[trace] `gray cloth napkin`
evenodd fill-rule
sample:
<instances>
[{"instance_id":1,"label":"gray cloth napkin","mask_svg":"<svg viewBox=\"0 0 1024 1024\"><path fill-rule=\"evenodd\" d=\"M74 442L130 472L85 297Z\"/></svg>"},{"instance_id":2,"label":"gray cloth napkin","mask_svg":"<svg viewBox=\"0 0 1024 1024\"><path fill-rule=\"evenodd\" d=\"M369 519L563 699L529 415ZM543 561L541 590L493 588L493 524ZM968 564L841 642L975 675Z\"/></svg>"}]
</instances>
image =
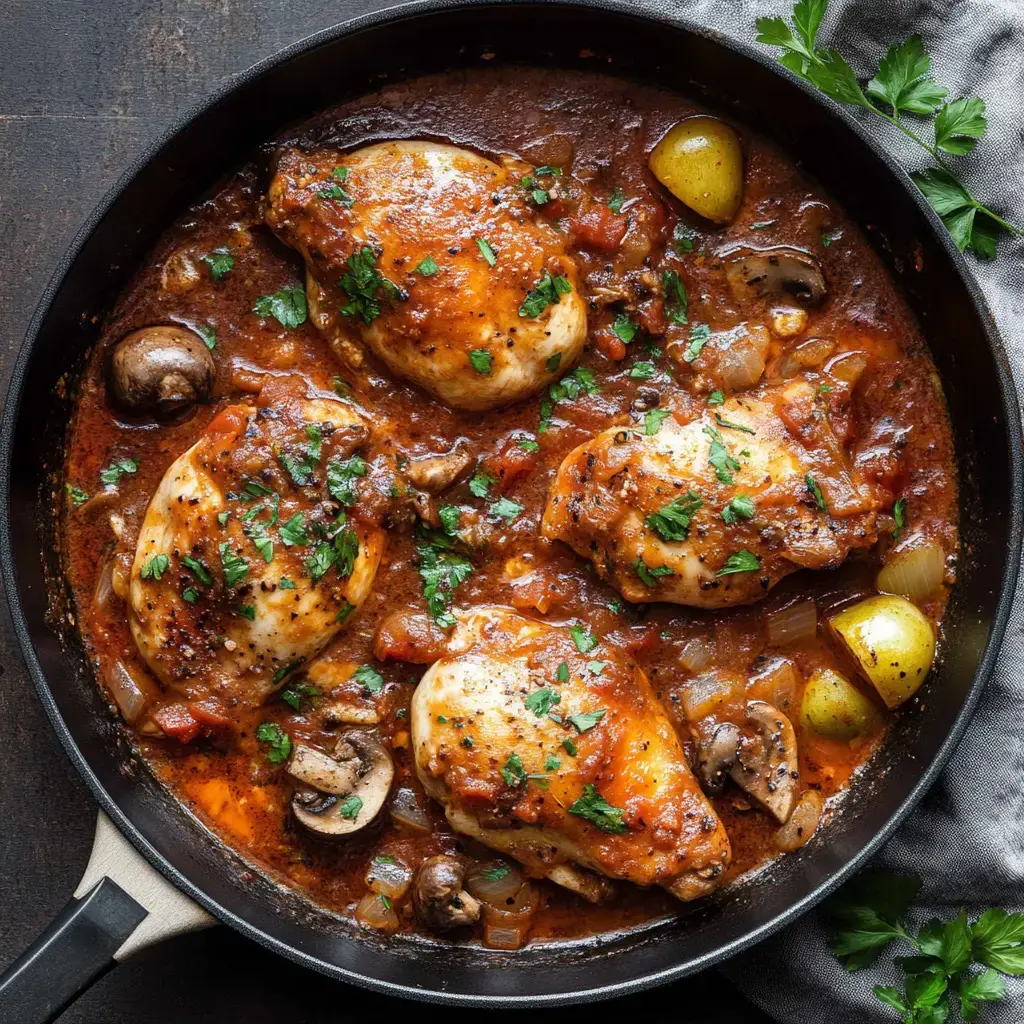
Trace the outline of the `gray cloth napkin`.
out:
<instances>
[{"instance_id":1,"label":"gray cloth napkin","mask_svg":"<svg viewBox=\"0 0 1024 1024\"><path fill-rule=\"evenodd\" d=\"M944 775L875 862L894 871L920 873L924 884L911 918L918 924L934 916L949 919L963 905L972 917L991 906L1024 911L1024 670L1024 587L1011 616L998 665L965 736ZM987 104L989 131L972 156L958 159L957 166L982 200L1016 224L1024 223L1024 125L1024 0L832 0L819 39L835 42L860 75L874 70L888 46L917 32L922 37L936 78L949 87L950 96L979 95ZM875 984L896 985L902 977L889 952L872 968L849 975L827 948L830 931L819 909L725 966L722 971L749 998L781 1022L845 1024L899 1019L871 993ZM996 260L987 264L969 256L969 267L981 284L1007 346L1019 392L1024 381L1024 243L1004 237ZM754 41L756 16L792 13L791 0L678 0L657 5L667 13L683 12L728 35ZM878 118L862 114L887 147L908 170L927 165L928 156ZM1008 998L983 1007L981 1020L1003 1024L1024 1022L1024 980L1008 979Z\"/></svg>"}]
</instances>

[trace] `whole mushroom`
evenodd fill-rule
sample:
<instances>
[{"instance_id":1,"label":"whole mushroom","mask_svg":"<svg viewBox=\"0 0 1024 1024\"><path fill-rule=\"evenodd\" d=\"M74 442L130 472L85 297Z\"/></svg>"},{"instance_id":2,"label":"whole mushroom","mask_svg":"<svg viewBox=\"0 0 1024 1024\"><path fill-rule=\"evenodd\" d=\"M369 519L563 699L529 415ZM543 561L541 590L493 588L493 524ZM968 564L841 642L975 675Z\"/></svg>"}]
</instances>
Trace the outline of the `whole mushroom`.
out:
<instances>
[{"instance_id":1,"label":"whole mushroom","mask_svg":"<svg viewBox=\"0 0 1024 1024\"><path fill-rule=\"evenodd\" d=\"M450 855L436 855L425 860L418 871L413 890L414 908L417 916L424 925L436 931L446 931L472 924L480 918L481 904L465 890L466 870L464 863L458 858Z\"/></svg>"},{"instance_id":2,"label":"whole mushroom","mask_svg":"<svg viewBox=\"0 0 1024 1024\"><path fill-rule=\"evenodd\" d=\"M116 404L127 411L138 414L147 413L162 417L176 413L191 405L207 401L211 395L216 375L216 367L208 346L195 332L180 326L157 325L139 329L128 334L115 345L111 353L108 370L108 388Z\"/></svg>"}]
</instances>

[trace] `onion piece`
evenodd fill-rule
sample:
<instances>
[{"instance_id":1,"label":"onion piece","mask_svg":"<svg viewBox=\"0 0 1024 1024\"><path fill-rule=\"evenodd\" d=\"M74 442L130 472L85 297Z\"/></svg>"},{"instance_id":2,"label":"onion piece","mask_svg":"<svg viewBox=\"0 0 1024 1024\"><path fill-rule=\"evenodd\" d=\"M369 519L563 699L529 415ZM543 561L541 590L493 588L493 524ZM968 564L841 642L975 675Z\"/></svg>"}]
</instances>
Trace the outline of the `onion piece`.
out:
<instances>
[{"instance_id":1,"label":"onion piece","mask_svg":"<svg viewBox=\"0 0 1024 1024\"><path fill-rule=\"evenodd\" d=\"M704 718L723 704L732 700L737 690L737 684L735 680L724 678L716 674L707 674L688 682L683 689L682 698L683 709L689 721L694 722Z\"/></svg>"},{"instance_id":2,"label":"onion piece","mask_svg":"<svg viewBox=\"0 0 1024 1024\"><path fill-rule=\"evenodd\" d=\"M357 906L355 914L356 920L361 924L387 934L393 933L398 930L400 922L389 897L369 891L362 898Z\"/></svg>"},{"instance_id":3,"label":"onion piece","mask_svg":"<svg viewBox=\"0 0 1024 1024\"><path fill-rule=\"evenodd\" d=\"M865 353L854 351L846 351L838 354L826 364L825 371L833 377L850 384L855 384L868 365L868 358Z\"/></svg>"},{"instance_id":4,"label":"onion piece","mask_svg":"<svg viewBox=\"0 0 1024 1024\"><path fill-rule=\"evenodd\" d=\"M483 943L486 948L511 951L520 949L525 943L529 932L529 922L515 922L511 924L495 923L485 921L483 933Z\"/></svg>"},{"instance_id":5,"label":"onion piece","mask_svg":"<svg viewBox=\"0 0 1024 1024\"><path fill-rule=\"evenodd\" d=\"M108 557L105 561L99 575L94 592L94 605L101 610L108 610L110 599L114 596L113 579L113 573L115 561L114 557Z\"/></svg>"},{"instance_id":6,"label":"onion piece","mask_svg":"<svg viewBox=\"0 0 1024 1024\"><path fill-rule=\"evenodd\" d=\"M371 892L394 899L402 898L410 887L413 879L413 872L404 864L394 858L377 856L371 861L365 874L364 880Z\"/></svg>"},{"instance_id":7,"label":"onion piece","mask_svg":"<svg viewBox=\"0 0 1024 1024\"><path fill-rule=\"evenodd\" d=\"M764 613L764 623L767 640L771 646L786 646L809 641L815 637L817 630L817 608L814 599L807 599Z\"/></svg>"},{"instance_id":8,"label":"onion piece","mask_svg":"<svg viewBox=\"0 0 1024 1024\"><path fill-rule=\"evenodd\" d=\"M126 723L134 726L142 716L147 702L147 696L142 684L127 666L119 660L114 662L105 676L105 682Z\"/></svg>"},{"instance_id":9,"label":"onion piece","mask_svg":"<svg viewBox=\"0 0 1024 1024\"><path fill-rule=\"evenodd\" d=\"M708 666L712 659L714 651L714 645L708 637L694 637L684 644L679 660L681 666L688 672L700 672Z\"/></svg>"},{"instance_id":10,"label":"onion piece","mask_svg":"<svg viewBox=\"0 0 1024 1024\"><path fill-rule=\"evenodd\" d=\"M718 350L718 369L722 382L729 391L743 390L756 384L763 374L769 345L767 330L762 327L757 330L749 329L745 324L733 330L716 335L715 346Z\"/></svg>"},{"instance_id":11,"label":"onion piece","mask_svg":"<svg viewBox=\"0 0 1024 1024\"><path fill-rule=\"evenodd\" d=\"M820 794L814 790L807 790L801 796L788 821L777 830L775 837L777 847L784 852L793 852L809 840L817 828L822 814L823 804Z\"/></svg>"},{"instance_id":12,"label":"onion piece","mask_svg":"<svg viewBox=\"0 0 1024 1024\"><path fill-rule=\"evenodd\" d=\"M484 944L491 948L508 949L518 949L525 943L539 900L537 891L529 882L525 882L509 902L509 909L500 909L488 903L483 904Z\"/></svg>"},{"instance_id":13,"label":"onion piece","mask_svg":"<svg viewBox=\"0 0 1024 1024\"><path fill-rule=\"evenodd\" d=\"M512 902L523 887L524 879L522 873L517 866L498 861L492 861L475 865L468 875L465 883L467 891L475 898L487 905L506 910L511 909Z\"/></svg>"},{"instance_id":14,"label":"onion piece","mask_svg":"<svg viewBox=\"0 0 1024 1024\"><path fill-rule=\"evenodd\" d=\"M942 582L945 574L945 554L940 545L930 542L909 550L897 552L879 572L876 583L879 590L885 593L903 596L915 603L920 603L934 593Z\"/></svg>"},{"instance_id":15,"label":"onion piece","mask_svg":"<svg viewBox=\"0 0 1024 1024\"><path fill-rule=\"evenodd\" d=\"M421 807L413 790L403 787L396 791L392 800L389 812L394 824L413 832L423 834L431 832L431 824L425 810Z\"/></svg>"}]
</instances>

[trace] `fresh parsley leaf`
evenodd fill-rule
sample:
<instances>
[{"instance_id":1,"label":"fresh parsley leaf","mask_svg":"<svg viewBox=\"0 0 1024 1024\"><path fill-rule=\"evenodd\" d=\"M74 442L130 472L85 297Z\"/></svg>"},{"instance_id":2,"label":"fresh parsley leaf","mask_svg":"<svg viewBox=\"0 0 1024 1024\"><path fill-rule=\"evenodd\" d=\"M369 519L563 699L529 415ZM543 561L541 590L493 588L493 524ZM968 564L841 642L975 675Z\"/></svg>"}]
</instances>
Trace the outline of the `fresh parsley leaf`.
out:
<instances>
[{"instance_id":1,"label":"fresh parsley leaf","mask_svg":"<svg viewBox=\"0 0 1024 1024\"><path fill-rule=\"evenodd\" d=\"M472 563L468 559L449 550L451 542L446 536L434 534L417 545L419 575L423 583L423 591L429 612L436 623L443 627L454 626L456 621L450 610L455 590L469 578L473 571Z\"/></svg>"},{"instance_id":2,"label":"fresh parsley leaf","mask_svg":"<svg viewBox=\"0 0 1024 1024\"><path fill-rule=\"evenodd\" d=\"M154 556L141 568L140 575L143 580L154 580L159 581L162 577L163 573L167 571L169 567L170 560L168 555L162 553Z\"/></svg>"},{"instance_id":3,"label":"fresh parsley leaf","mask_svg":"<svg viewBox=\"0 0 1024 1024\"><path fill-rule=\"evenodd\" d=\"M562 762L559 758L550 754L545 758L544 770L548 772L553 772L559 770Z\"/></svg>"},{"instance_id":4,"label":"fresh parsley leaf","mask_svg":"<svg viewBox=\"0 0 1024 1024\"><path fill-rule=\"evenodd\" d=\"M205 562L196 559L188 555L181 557L182 564L196 576L200 583L207 587L213 584L213 578Z\"/></svg>"},{"instance_id":5,"label":"fresh parsley leaf","mask_svg":"<svg viewBox=\"0 0 1024 1024\"><path fill-rule=\"evenodd\" d=\"M358 667L351 677L367 691L374 694L379 693L383 687L384 681L383 676L370 665L365 664Z\"/></svg>"},{"instance_id":6,"label":"fresh parsley leaf","mask_svg":"<svg viewBox=\"0 0 1024 1024\"><path fill-rule=\"evenodd\" d=\"M662 540L670 542L683 541L688 538L692 519L695 514L703 505L703 500L696 491L689 489L685 495L680 495L664 506L657 512L647 515L644 520L645 526L655 531Z\"/></svg>"},{"instance_id":7,"label":"fresh parsley leaf","mask_svg":"<svg viewBox=\"0 0 1024 1024\"><path fill-rule=\"evenodd\" d=\"M548 357L545 363L545 368L548 373L556 373L561 363L562 354L561 352L557 352Z\"/></svg>"},{"instance_id":8,"label":"fresh parsley leaf","mask_svg":"<svg viewBox=\"0 0 1024 1024\"><path fill-rule=\"evenodd\" d=\"M732 524L742 519L749 520L755 515L755 504L752 498L746 495L736 495L727 502L722 511L722 518L725 523Z\"/></svg>"},{"instance_id":9,"label":"fresh parsley leaf","mask_svg":"<svg viewBox=\"0 0 1024 1024\"><path fill-rule=\"evenodd\" d=\"M469 360L472 367L477 373L486 376L491 376L493 365L493 357L491 353L485 349L474 349L469 352Z\"/></svg>"},{"instance_id":10,"label":"fresh parsley leaf","mask_svg":"<svg viewBox=\"0 0 1024 1024\"><path fill-rule=\"evenodd\" d=\"M254 605L239 605L237 609L240 614L249 621L255 621L256 615L256 609Z\"/></svg>"},{"instance_id":11,"label":"fresh parsley leaf","mask_svg":"<svg viewBox=\"0 0 1024 1024\"><path fill-rule=\"evenodd\" d=\"M644 418L646 436L655 436L659 431L664 421L670 414L668 410L657 408L647 411Z\"/></svg>"},{"instance_id":12,"label":"fresh parsley leaf","mask_svg":"<svg viewBox=\"0 0 1024 1024\"><path fill-rule=\"evenodd\" d=\"M568 681L570 677L569 670L567 663L563 661L558 666L556 670L556 679L560 682L564 682Z\"/></svg>"},{"instance_id":13,"label":"fresh parsley leaf","mask_svg":"<svg viewBox=\"0 0 1024 1024\"><path fill-rule=\"evenodd\" d=\"M978 1003L996 1001L1006 998L1006 986L995 970L989 969L979 975L960 978L954 990L960 1004L961 1015L964 1021L976 1020L979 1013Z\"/></svg>"},{"instance_id":14,"label":"fresh parsley leaf","mask_svg":"<svg viewBox=\"0 0 1024 1024\"><path fill-rule=\"evenodd\" d=\"M640 361L635 363L629 372L628 376L632 379L650 380L657 374L657 368L651 361Z\"/></svg>"},{"instance_id":15,"label":"fresh parsley leaf","mask_svg":"<svg viewBox=\"0 0 1024 1024\"><path fill-rule=\"evenodd\" d=\"M607 204L612 213L617 215L621 213L624 204L627 198L625 193L620 187L616 186L613 190Z\"/></svg>"},{"instance_id":16,"label":"fresh parsley leaf","mask_svg":"<svg viewBox=\"0 0 1024 1024\"><path fill-rule=\"evenodd\" d=\"M196 327L196 331L200 336L209 350L214 350L216 345L216 340L217 336L214 328L207 324L203 324Z\"/></svg>"},{"instance_id":17,"label":"fresh parsley leaf","mask_svg":"<svg viewBox=\"0 0 1024 1024\"><path fill-rule=\"evenodd\" d=\"M279 535L282 541L286 546L307 545L311 543L311 539L307 532L306 522L302 513L296 513L278 528Z\"/></svg>"},{"instance_id":18,"label":"fresh parsley leaf","mask_svg":"<svg viewBox=\"0 0 1024 1024\"><path fill-rule=\"evenodd\" d=\"M738 573L756 571L760 566L760 562L757 556L745 549L741 550L729 556L724 565L716 574L717 577Z\"/></svg>"},{"instance_id":19,"label":"fresh parsley leaf","mask_svg":"<svg viewBox=\"0 0 1024 1024\"><path fill-rule=\"evenodd\" d=\"M68 483L66 486L66 491L71 501L73 507L77 507L89 500L90 495L79 487Z\"/></svg>"},{"instance_id":20,"label":"fresh parsley leaf","mask_svg":"<svg viewBox=\"0 0 1024 1024\"><path fill-rule=\"evenodd\" d=\"M848 969L855 970L869 965L889 942L903 934L900 920L919 890L921 882L918 878L897 876L881 871L866 872L846 886L829 902L828 909L836 924L842 928L832 947L837 956L845 960Z\"/></svg>"},{"instance_id":21,"label":"fresh parsley leaf","mask_svg":"<svg viewBox=\"0 0 1024 1024\"><path fill-rule=\"evenodd\" d=\"M902 43L893 45L882 59L876 76L870 80L865 88L868 95L891 108L893 115L904 111L922 115L933 114L945 98L948 90L934 81L930 73L930 59L925 51L920 35L914 35Z\"/></svg>"},{"instance_id":22,"label":"fresh parsley leaf","mask_svg":"<svg viewBox=\"0 0 1024 1024\"><path fill-rule=\"evenodd\" d=\"M543 717L548 714L552 706L561 702L561 695L552 689L545 687L532 692L525 698L525 707L539 717Z\"/></svg>"},{"instance_id":23,"label":"fresh parsley leaf","mask_svg":"<svg viewBox=\"0 0 1024 1024\"><path fill-rule=\"evenodd\" d=\"M301 712L304 703L308 703L321 694L320 690L314 685L309 683L301 683L293 687L286 688L281 694L281 699L297 712ZM287 675L298 666L290 665L281 670Z\"/></svg>"},{"instance_id":24,"label":"fresh parsley leaf","mask_svg":"<svg viewBox=\"0 0 1024 1024\"><path fill-rule=\"evenodd\" d=\"M489 496L491 486L497 482L495 477L482 468L478 468L474 475L469 482L469 489L472 495L478 498L485 499Z\"/></svg>"},{"instance_id":25,"label":"fresh parsley leaf","mask_svg":"<svg viewBox=\"0 0 1024 1024\"><path fill-rule=\"evenodd\" d=\"M292 741L290 735L286 732L276 723L264 720L258 727L256 731L256 737L259 742L270 745L266 756L272 764L279 764L287 760L292 750Z\"/></svg>"},{"instance_id":26,"label":"fresh parsley leaf","mask_svg":"<svg viewBox=\"0 0 1024 1024\"><path fill-rule=\"evenodd\" d=\"M359 317L367 326L381 314L382 295L387 299L395 300L403 297L401 290L392 282L380 274L377 268L377 255L371 246L363 246L352 254L346 261L346 271L339 283L349 300L339 311L346 317Z\"/></svg>"},{"instance_id":27,"label":"fresh parsley leaf","mask_svg":"<svg viewBox=\"0 0 1024 1024\"><path fill-rule=\"evenodd\" d=\"M714 419L718 425L725 428L737 430L752 435L757 435L755 430L744 425L729 421L725 419L716 411L714 414Z\"/></svg>"},{"instance_id":28,"label":"fresh parsley leaf","mask_svg":"<svg viewBox=\"0 0 1024 1024\"><path fill-rule=\"evenodd\" d=\"M1024 974L1024 913L1011 914L1002 909L991 909L982 914L973 925L971 929L972 952L975 960L1002 973L1017 976Z\"/></svg>"},{"instance_id":29,"label":"fresh parsley leaf","mask_svg":"<svg viewBox=\"0 0 1024 1024\"><path fill-rule=\"evenodd\" d=\"M518 446L521 450L530 454L538 452L540 447L537 441L532 438L523 438L518 441Z\"/></svg>"},{"instance_id":30,"label":"fresh parsley leaf","mask_svg":"<svg viewBox=\"0 0 1024 1024\"><path fill-rule=\"evenodd\" d=\"M508 757L501 771L501 775L508 786L516 788L525 785L527 781L527 774L519 756L514 752Z\"/></svg>"},{"instance_id":31,"label":"fresh parsley leaf","mask_svg":"<svg viewBox=\"0 0 1024 1024\"><path fill-rule=\"evenodd\" d=\"M657 586L658 580L660 578L674 575L674 571L670 567L663 565L652 567L648 567L642 558L638 558L634 564L634 568L637 575L647 588L653 588Z\"/></svg>"},{"instance_id":32,"label":"fresh parsley leaf","mask_svg":"<svg viewBox=\"0 0 1024 1024\"><path fill-rule=\"evenodd\" d=\"M216 249L200 258L202 262L206 264L210 278L215 282L219 282L233 269L235 261L227 248L222 247Z\"/></svg>"},{"instance_id":33,"label":"fresh parsley leaf","mask_svg":"<svg viewBox=\"0 0 1024 1024\"><path fill-rule=\"evenodd\" d=\"M609 833L621 833L627 830L622 818L624 813L623 809L615 807L607 802L591 782L584 786L583 795L570 805L567 812L581 817L595 825L600 830Z\"/></svg>"},{"instance_id":34,"label":"fresh parsley leaf","mask_svg":"<svg viewBox=\"0 0 1024 1024\"><path fill-rule=\"evenodd\" d=\"M131 458L125 458L114 462L109 466L102 470L99 475L101 483L108 487L115 486L119 481L122 475L129 474L135 474L138 469L138 464L136 460Z\"/></svg>"},{"instance_id":35,"label":"fresh parsley leaf","mask_svg":"<svg viewBox=\"0 0 1024 1024\"><path fill-rule=\"evenodd\" d=\"M740 466L739 462L729 454L719 430L709 427L703 427L703 433L709 438L710 444L709 462L715 470L718 480L725 484L733 484L733 479L732 473L739 470Z\"/></svg>"},{"instance_id":36,"label":"fresh parsley leaf","mask_svg":"<svg viewBox=\"0 0 1024 1024\"><path fill-rule=\"evenodd\" d=\"M903 530L906 525L906 517L907 501L906 497L901 497L894 503L893 510L894 527L893 534L894 541L898 542Z\"/></svg>"},{"instance_id":37,"label":"fresh parsley leaf","mask_svg":"<svg viewBox=\"0 0 1024 1024\"><path fill-rule=\"evenodd\" d=\"M598 646L598 641L592 634L588 625L578 624L570 627L569 632L578 651L582 654L588 654Z\"/></svg>"},{"instance_id":38,"label":"fresh parsley leaf","mask_svg":"<svg viewBox=\"0 0 1024 1024\"><path fill-rule=\"evenodd\" d=\"M313 583L317 583L337 562L338 554L333 544L327 541L321 541L315 547L311 554L305 558L303 564Z\"/></svg>"},{"instance_id":39,"label":"fresh parsley leaf","mask_svg":"<svg viewBox=\"0 0 1024 1024\"><path fill-rule=\"evenodd\" d=\"M592 395L599 393L600 389L596 382L592 371L583 367L578 367L549 386L549 394L553 401L575 400L582 394Z\"/></svg>"},{"instance_id":40,"label":"fresh parsley leaf","mask_svg":"<svg viewBox=\"0 0 1024 1024\"><path fill-rule=\"evenodd\" d=\"M725 398L724 393L720 390L717 389L712 391L708 397L707 402L708 406L718 406L724 404Z\"/></svg>"},{"instance_id":41,"label":"fresh parsley leaf","mask_svg":"<svg viewBox=\"0 0 1024 1024\"><path fill-rule=\"evenodd\" d=\"M296 589L296 584L292 579L283 576L279 578L278 586L280 590L292 590Z\"/></svg>"},{"instance_id":42,"label":"fresh parsley leaf","mask_svg":"<svg viewBox=\"0 0 1024 1024\"><path fill-rule=\"evenodd\" d=\"M301 284L292 284L275 293L259 297L253 307L253 312L262 317L274 317L285 329L295 329L307 320L307 307L305 291Z\"/></svg>"},{"instance_id":43,"label":"fresh parsley leaf","mask_svg":"<svg viewBox=\"0 0 1024 1024\"><path fill-rule=\"evenodd\" d=\"M507 523L511 523L523 510L523 506L516 502L503 496L497 501L491 504L488 510L490 514L504 519Z\"/></svg>"},{"instance_id":44,"label":"fresh parsley leaf","mask_svg":"<svg viewBox=\"0 0 1024 1024\"><path fill-rule=\"evenodd\" d=\"M439 271L439 266L432 256L427 256L414 268L416 272L425 277L436 275Z\"/></svg>"},{"instance_id":45,"label":"fresh parsley leaf","mask_svg":"<svg viewBox=\"0 0 1024 1024\"><path fill-rule=\"evenodd\" d=\"M665 309L671 320L678 324L686 324L688 320L688 294L676 270L670 270L663 273L662 281Z\"/></svg>"},{"instance_id":46,"label":"fresh parsley leaf","mask_svg":"<svg viewBox=\"0 0 1024 1024\"><path fill-rule=\"evenodd\" d=\"M577 748L575 743L569 738L562 739L562 746L569 755L575 757L577 754Z\"/></svg>"},{"instance_id":47,"label":"fresh parsley leaf","mask_svg":"<svg viewBox=\"0 0 1024 1024\"><path fill-rule=\"evenodd\" d=\"M439 508L438 513L438 517L444 532L447 536L454 537L458 534L459 521L461 513L459 508L455 506L447 505Z\"/></svg>"},{"instance_id":48,"label":"fresh parsley leaf","mask_svg":"<svg viewBox=\"0 0 1024 1024\"><path fill-rule=\"evenodd\" d=\"M200 596L200 592L194 587L190 586L183 589L182 594L182 599L188 603L193 604L197 602Z\"/></svg>"},{"instance_id":49,"label":"fresh parsley leaf","mask_svg":"<svg viewBox=\"0 0 1024 1024\"><path fill-rule=\"evenodd\" d=\"M518 311L520 317L531 319L537 319L548 306L557 304L561 301L561 296L572 292L572 286L568 279L561 275L552 277L546 270L534 286L528 293Z\"/></svg>"},{"instance_id":50,"label":"fresh parsley leaf","mask_svg":"<svg viewBox=\"0 0 1024 1024\"><path fill-rule=\"evenodd\" d=\"M623 312L617 315L612 325L612 332L625 344L631 343L637 332L638 328L636 324L627 313Z\"/></svg>"},{"instance_id":51,"label":"fresh parsley leaf","mask_svg":"<svg viewBox=\"0 0 1024 1024\"><path fill-rule=\"evenodd\" d=\"M489 266L493 268L496 265L497 257L494 250L488 241L483 238L477 238L476 243L481 254Z\"/></svg>"},{"instance_id":52,"label":"fresh parsley leaf","mask_svg":"<svg viewBox=\"0 0 1024 1024\"><path fill-rule=\"evenodd\" d=\"M358 796L353 794L346 797L339 806L339 812L342 817L352 821L356 820L363 805L362 799ZM390 899L382 894L380 898L386 909L391 909Z\"/></svg>"},{"instance_id":53,"label":"fresh parsley leaf","mask_svg":"<svg viewBox=\"0 0 1024 1024\"><path fill-rule=\"evenodd\" d=\"M811 474L805 474L805 484L808 491L812 496L819 510L827 512L827 508L822 491L820 487Z\"/></svg>"},{"instance_id":54,"label":"fresh parsley leaf","mask_svg":"<svg viewBox=\"0 0 1024 1024\"><path fill-rule=\"evenodd\" d=\"M334 181L317 190L317 194L320 198L336 202L343 207L350 208L354 205L355 200L341 185Z\"/></svg>"},{"instance_id":55,"label":"fresh parsley leaf","mask_svg":"<svg viewBox=\"0 0 1024 1024\"><path fill-rule=\"evenodd\" d=\"M533 172L535 176L541 177L548 176L561 176L563 172L560 168L555 167L551 165L542 165Z\"/></svg>"},{"instance_id":56,"label":"fresh parsley leaf","mask_svg":"<svg viewBox=\"0 0 1024 1024\"><path fill-rule=\"evenodd\" d=\"M359 539L354 531L346 527L338 532L334 537L333 544L336 555L336 571L340 577L347 578L352 574L356 560L359 554Z\"/></svg>"},{"instance_id":57,"label":"fresh parsley leaf","mask_svg":"<svg viewBox=\"0 0 1024 1024\"><path fill-rule=\"evenodd\" d=\"M963 155L974 149L978 139L982 137L987 129L984 101L976 97L964 97L943 105L936 118L934 127L936 148L953 155Z\"/></svg>"},{"instance_id":58,"label":"fresh parsley leaf","mask_svg":"<svg viewBox=\"0 0 1024 1024\"><path fill-rule=\"evenodd\" d=\"M351 604L350 602L346 601L339 610L336 616L336 622L340 624L345 622L355 609L355 605Z\"/></svg>"},{"instance_id":59,"label":"fresh parsley leaf","mask_svg":"<svg viewBox=\"0 0 1024 1024\"><path fill-rule=\"evenodd\" d=\"M673 241L680 251L687 252L692 252L695 246L695 241L697 234L693 229L682 223L676 225L673 234Z\"/></svg>"},{"instance_id":60,"label":"fresh parsley leaf","mask_svg":"<svg viewBox=\"0 0 1024 1024\"><path fill-rule=\"evenodd\" d=\"M328 491L335 500L345 507L350 507L356 503L356 496L354 488L356 479L367 476L367 464L359 455L353 455L344 461L339 458L328 459L326 470Z\"/></svg>"},{"instance_id":61,"label":"fresh parsley leaf","mask_svg":"<svg viewBox=\"0 0 1024 1024\"><path fill-rule=\"evenodd\" d=\"M480 874L486 879L490 881L497 881L505 877L510 874L511 868L507 865L503 864L499 864L483 869Z\"/></svg>"}]
</instances>

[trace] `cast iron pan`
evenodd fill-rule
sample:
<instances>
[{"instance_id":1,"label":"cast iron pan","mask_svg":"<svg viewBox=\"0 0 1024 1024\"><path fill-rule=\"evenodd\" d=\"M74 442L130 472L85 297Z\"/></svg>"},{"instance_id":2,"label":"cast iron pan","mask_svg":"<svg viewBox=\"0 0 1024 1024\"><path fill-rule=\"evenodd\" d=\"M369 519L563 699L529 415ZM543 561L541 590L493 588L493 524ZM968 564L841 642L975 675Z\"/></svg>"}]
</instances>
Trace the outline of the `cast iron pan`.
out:
<instances>
[{"instance_id":1,"label":"cast iron pan","mask_svg":"<svg viewBox=\"0 0 1024 1024\"><path fill-rule=\"evenodd\" d=\"M783 71L770 58L687 20L604 0L579 3L453 3L425 0L324 31L246 72L180 124L121 180L82 231L43 297L14 371L0 438L3 581L28 669L60 740L102 807L139 852L171 883L224 922L274 950L326 974L387 993L447 1004L526 1006L597 1000L675 979L720 961L795 919L864 863L914 806L945 764L991 671L1009 611L1021 542L1021 454L1019 415L1006 357L980 293L949 238L907 177L851 119ZM864 226L920 319L945 387L955 434L961 490L962 557L947 620L944 660L925 689L927 699L903 714L890 741L849 794L836 821L801 850L753 881L638 930L574 943L535 945L512 955L470 946L441 946L413 938L374 939L250 870L169 796L132 757L130 743L105 706L67 619L55 531L70 386L98 334L100 321L160 232L221 175L286 126L389 78L478 63L486 52L499 61L598 69L681 89L774 137ZM109 880L70 905L51 931L0 980L0 1017L21 1023L47 1019L104 967L147 909Z\"/></svg>"}]
</instances>

